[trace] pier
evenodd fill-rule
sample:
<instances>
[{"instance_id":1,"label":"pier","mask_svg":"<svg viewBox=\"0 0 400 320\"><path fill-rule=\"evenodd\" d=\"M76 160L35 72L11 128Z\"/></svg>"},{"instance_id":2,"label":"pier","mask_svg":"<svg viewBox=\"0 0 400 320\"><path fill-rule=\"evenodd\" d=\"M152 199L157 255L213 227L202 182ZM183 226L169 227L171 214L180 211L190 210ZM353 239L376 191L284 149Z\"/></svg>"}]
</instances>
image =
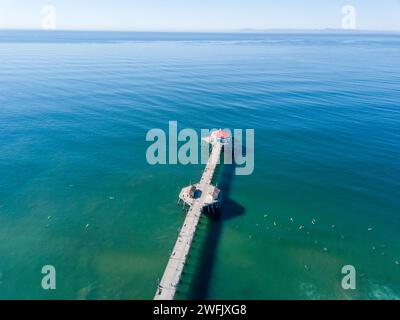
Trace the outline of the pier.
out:
<instances>
[{"instance_id":1,"label":"pier","mask_svg":"<svg viewBox=\"0 0 400 320\"><path fill-rule=\"evenodd\" d=\"M162 278L159 284L155 295L154 300L173 300L177 290L186 262L200 219L202 212L205 210L212 212L220 206L220 190L211 184L216 168L219 162L221 151L229 138L226 132L220 130L214 132L207 140L212 146L212 150L209 158L199 183L183 188L179 196L178 204L182 202L182 207L189 206L189 209L168 262Z\"/></svg>"}]
</instances>

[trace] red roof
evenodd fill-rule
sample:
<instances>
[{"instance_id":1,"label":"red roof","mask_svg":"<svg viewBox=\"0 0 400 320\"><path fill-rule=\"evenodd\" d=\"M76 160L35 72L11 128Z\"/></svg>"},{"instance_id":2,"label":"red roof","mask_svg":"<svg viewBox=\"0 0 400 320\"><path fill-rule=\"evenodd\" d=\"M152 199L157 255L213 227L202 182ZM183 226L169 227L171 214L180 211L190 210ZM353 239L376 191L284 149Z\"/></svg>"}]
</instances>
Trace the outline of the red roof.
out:
<instances>
[{"instance_id":1,"label":"red roof","mask_svg":"<svg viewBox=\"0 0 400 320\"><path fill-rule=\"evenodd\" d=\"M215 130L217 131L212 132L211 136L214 138L223 139L227 139L231 136L230 135L228 132L221 129L219 130Z\"/></svg>"}]
</instances>

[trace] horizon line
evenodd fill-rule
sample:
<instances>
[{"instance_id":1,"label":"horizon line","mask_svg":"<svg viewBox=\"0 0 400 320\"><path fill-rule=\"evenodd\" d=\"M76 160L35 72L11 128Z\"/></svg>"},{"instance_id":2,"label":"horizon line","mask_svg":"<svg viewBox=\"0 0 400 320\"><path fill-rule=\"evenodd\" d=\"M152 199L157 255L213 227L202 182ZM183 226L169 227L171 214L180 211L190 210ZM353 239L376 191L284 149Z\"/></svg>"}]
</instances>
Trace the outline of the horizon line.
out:
<instances>
[{"instance_id":1,"label":"horizon line","mask_svg":"<svg viewBox=\"0 0 400 320\"><path fill-rule=\"evenodd\" d=\"M107 32L136 33L208 33L212 34L225 33L261 33L273 33L286 32L290 33L309 32L309 33L316 32L321 32L332 33L336 32L345 33L400 33L400 30L382 30L360 29L325 28L318 29L276 28L259 29L253 28L230 29L210 30L177 30L173 29L169 30L153 30L145 29L141 30L113 29L67 29L59 28L53 29L31 28L0 28L0 31L32 31L55 32L59 31L64 32Z\"/></svg>"}]
</instances>

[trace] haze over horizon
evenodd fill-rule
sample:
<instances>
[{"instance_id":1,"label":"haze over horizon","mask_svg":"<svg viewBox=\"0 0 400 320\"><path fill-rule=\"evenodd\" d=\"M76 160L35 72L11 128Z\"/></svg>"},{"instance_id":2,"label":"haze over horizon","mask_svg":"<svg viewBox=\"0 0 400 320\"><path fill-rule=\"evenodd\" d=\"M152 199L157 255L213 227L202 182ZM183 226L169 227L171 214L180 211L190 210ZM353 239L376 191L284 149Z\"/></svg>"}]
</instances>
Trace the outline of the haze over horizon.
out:
<instances>
[{"instance_id":1,"label":"haze over horizon","mask_svg":"<svg viewBox=\"0 0 400 320\"><path fill-rule=\"evenodd\" d=\"M63 30L112 31L182 31L195 32L242 31L311 30L342 29L343 18L347 15L341 11L347 5L355 7L355 26L356 30L381 31L400 31L400 0L387 0L379 2L372 0L354 0L350 1L336 0L329 1L307 0L300 4L294 0L283 0L278 3L266 0L231 1L227 0L222 0L217 3L210 0L200 2L194 1L172 0L167 2L160 0L147 1L105 0L98 0L96 4L74 0L33 0L28 3L21 0L2 0L0 4L0 29L41 29L46 15L54 13L56 29Z\"/></svg>"}]
</instances>

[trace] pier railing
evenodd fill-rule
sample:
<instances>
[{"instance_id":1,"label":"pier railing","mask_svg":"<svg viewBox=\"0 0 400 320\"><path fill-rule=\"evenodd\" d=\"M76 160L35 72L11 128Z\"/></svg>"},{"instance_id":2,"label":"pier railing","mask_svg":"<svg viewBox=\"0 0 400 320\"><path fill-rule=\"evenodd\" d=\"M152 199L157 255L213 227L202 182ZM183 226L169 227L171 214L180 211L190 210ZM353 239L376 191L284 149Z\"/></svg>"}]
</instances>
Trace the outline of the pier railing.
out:
<instances>
[{"instance_id":1,"label":"pier railing","mask_svg":"<svg viewBox=\"0 0 400 320\"><path fill-rule=\"evenodd\" d=\"M200 182L192 187L192 186L182 189L180 196L180 201L190 206L170 257L154 298L156 300L173 300L177 291L191 246L196 232L203 209L207 207L210 211L219 206L219 190L211 184L217 165L218 165L223 144L218 142L212 143L212 151L202 175ZM194 190L200 195L196 199Z\"/></svg>"}]
</instances>

